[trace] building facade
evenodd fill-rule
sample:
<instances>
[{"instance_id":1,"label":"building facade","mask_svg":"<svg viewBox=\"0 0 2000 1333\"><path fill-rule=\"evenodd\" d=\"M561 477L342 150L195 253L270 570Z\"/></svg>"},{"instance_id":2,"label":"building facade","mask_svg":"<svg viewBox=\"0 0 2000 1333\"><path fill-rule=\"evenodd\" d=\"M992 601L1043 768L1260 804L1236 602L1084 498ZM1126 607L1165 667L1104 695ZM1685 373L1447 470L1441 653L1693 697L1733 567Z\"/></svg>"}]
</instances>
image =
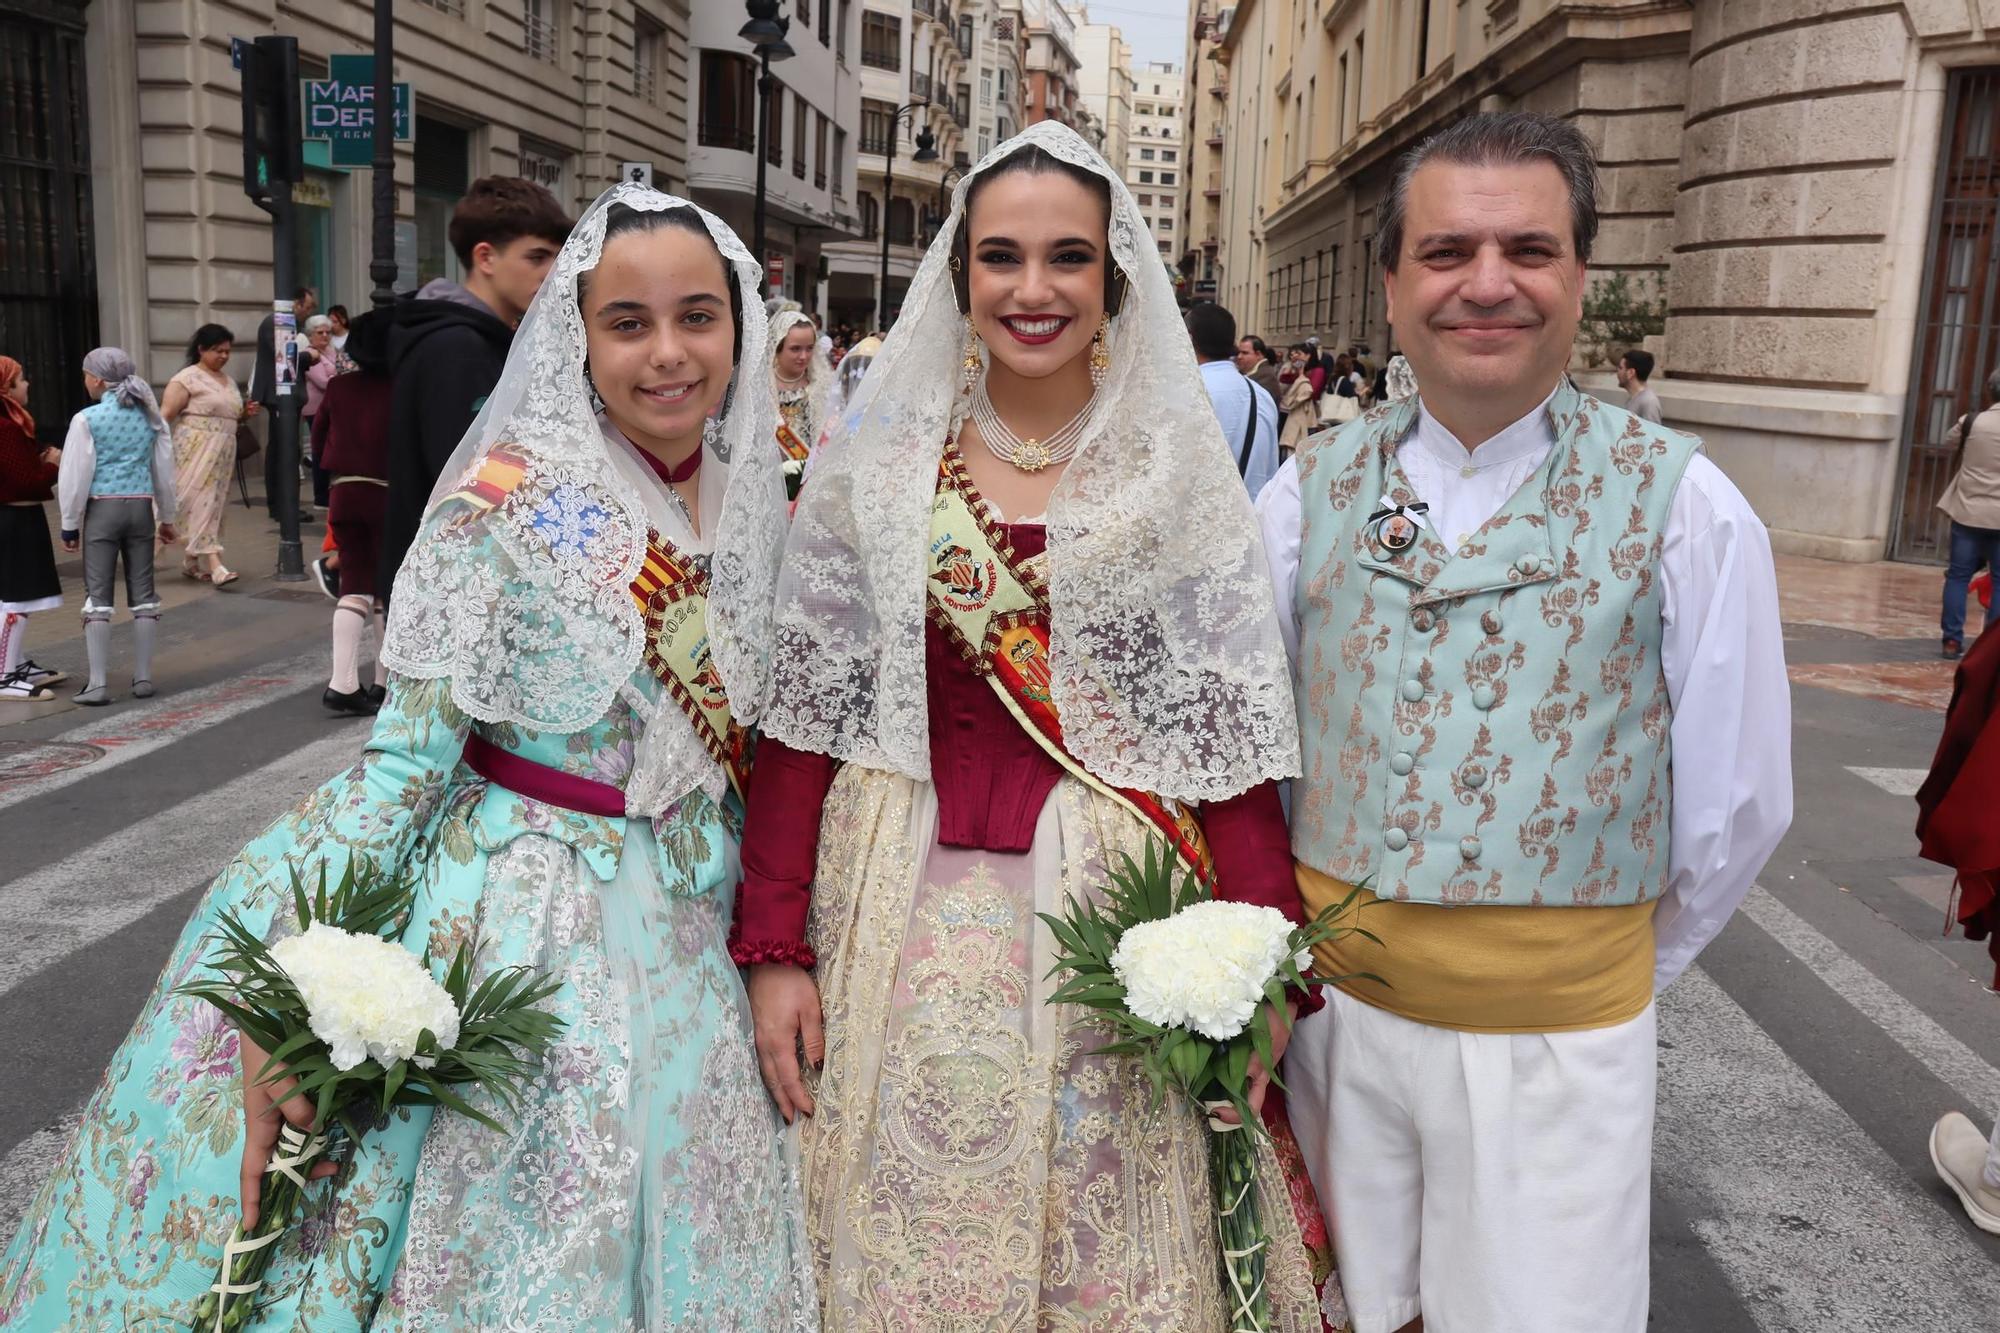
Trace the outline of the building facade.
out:
<instances>
[{"instance_id":1,"label":"building facade","mask_svg":"<svg viewBox=\"0 0 2000 1333\"><path fill-rule=\"evenodd\" d=\"M1218 58L1219 30L1215 0L1197 0L1189 6L1183 88L1181 135L1187 158L1187 178L1181 193L1180 220L1181 251L1178 266L1191 300L1219 300L1217 257L1222 223L1221 184L1224 161L1225 71Z\"/></svg>"},{"instance_id":2,"label":"building facade","mask_svg":"<svg viewBox=\"0 0 2000 1333\"><path fill-rule=\"evenodd\" d=\"M1061 0L1024 0L1028 87L1024 102L1024 119L1030 123L1051 118L1073 126L1077 118L1080 64L1076 51L1077 23Z\"/></svg>"},{"instance_id":3,"label":"building facade","mask_svg":"<svg viewBox=\"0 0 2000 1333\"><path fill-rule=\"evenodd\" d=\"M276 32L299 38L302 78L326 78L329 56L372 51L373 9L361 0L261 7L236 0L0 0L0 104L11 108L0 136L17 188L0 190L0 235L27 237L27 245L0 247L0 346L30 365L38 418L60 425L82 397L76 362L96 342L125 346L156 383L175 372L197 325L221 322L239 335L233 373L247 378L255 329L272 301L272 225L242 190L239 91L230 42ZM415 140L396 147L398 289L458 271L444 232L454 203L474 177L496 173L537 178L576 213L620 175L621 162L648 162L660 187L687 189L689 0L407 0L397 7L395 78L412 84ZM307 141L308 179L295 189L299 279L357 313L368 307L372 217L370 169L335 167L325 141Z\"/></svg>"},{"instance_id":4,"label":"building facade","mask_svg":"<svg viewBox=\"0 0 2000 1333\"><path fill-rule=\"evenodd\" d=\"M1078 102L1079 120L1085 112L1100 132L1092 141L1109 163L1122 170L1132 130L1133 84L1130 49L1117 25L1084 22L1076 29L1076 52L1078 59Z\"/></svg>"},{"instance_id":5,"label":"building facade","mask_svg":"<svg viewBox=\"0 0 2000 1333\"><path fill-rule=\"evenodd\" d=\"M827 280L824 310L829 322L870 329L886 327L898 311L925 245L948 205L947 173L965 168L965 128L974 118L968 60L998 5L981 0L860 0L860 80L856 169L859 237L825 245ZM916 161L918 151L928 149L929 161Z\"/></svg>"},{"instance_id":6,"label":"building facade","mask_svg":"<svg viewBox=\"0 0 2000 1333\"><path fill-rule=\"evenodd\" d=\"M1521 108L1572 118L1596 146L1603 169L1602 217L1574 366L1584 383L1617 402L1607 368L1622 347L1643 342L1660 358L1654 381L1670 423L1695 431L1764 517L1778 549L1838 559L1939 559L1946 526L1933 507L1951 471L1943 436L2000 362L2000 309L1993 239L2000 230L2000 194L1990 188L2000 152L2000 33L1973 0L1691 0L1246 0L1227 10L1196 0L1195 28L1207 21L1215 39L1189 63L1198 82L1209 50L1217 68L1202 95L1218 104L1217 293L1244 325L1274 339L1316 334L1386 355L1395 345L1384 312L1374 221L1398 156L1429 132L1475 110Z\"/></svg>"},{"instance_id":7,"label":"building facade","mask_svg":"<svg viewBox=\"0 0 2000 1333\"><path fill-rule=\"evenodd\" d=\"M1185 95L1182 66L1156 60L1133 72L1133 126L1124 164L1124 175L1148 220L1159 254L1169 265L1178 266L1183 236L1182 202L1188 183L1188 148L1183 129Z\"/></svg>"},{"instance_id":8,"label":"building facade","mask_svg":"<svg viewBox=\"0 0 2000 1333\"><path fill-rule=\"evenodd\" d=\"M860 236L856 196L857 139L848 127L859 124L861 89L859 54L863 17L853 0L810 0L781 10L791 21L786 43L794 54L769 66L769 98L761 97L760 55L737 34L746 16L741 4L696 4L692 17L694 133L686 167L693 199L720 215L753 249L760 153L763 165L765 212L763 259L769 291L814 311L825 311L829 277L820 261L826 244Z\"/></svg>"}]
</instances>

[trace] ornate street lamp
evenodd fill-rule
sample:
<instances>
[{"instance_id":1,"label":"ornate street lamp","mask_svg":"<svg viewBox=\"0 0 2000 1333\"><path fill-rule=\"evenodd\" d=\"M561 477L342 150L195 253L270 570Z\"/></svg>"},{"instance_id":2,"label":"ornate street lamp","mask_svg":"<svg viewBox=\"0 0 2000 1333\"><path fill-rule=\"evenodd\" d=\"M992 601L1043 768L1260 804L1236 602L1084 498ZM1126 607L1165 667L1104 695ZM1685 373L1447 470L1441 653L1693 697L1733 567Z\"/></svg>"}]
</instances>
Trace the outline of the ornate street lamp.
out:
<instances>
[{"instance_id":1,"label":"ornate street lamp","mask_svg":"<svg viewBox=\"0 0 2000 1333\"><path fill-rule=\"evenodd\" d=\"M886 330L888 323L888 289L890 246L890 220L893 198L893 169L898 137L898 126L907 115L929 106L928 100L918 100L897 109L891 116L888 141L885 147L885 180L881 218L882 246L878 293L878 326ZM935 138L927 125L919 129L915 140L916 146L912 160L918 163L929 163L939 160L935 148Z\"/></svg>"},{"instance_id":2,"label":"ornate street lamp","mask_svg":"<svg viewBox=\"0 0 2000 1333\"><path fill-rule=\"evenodd\" d=\"M775 82L770 72L771 63L793 57L796 53L786 40L791 18L778 16L779 0L745 0L749 20L739 31L739 36L751 42L758 54L760 71L757 85L759 97L757 140L754 149L756 156L756 187L754 207L753 252L760 267L760 277L766 265L767 151L771 129L769 111Z\"/></svg>"}]
</instances>

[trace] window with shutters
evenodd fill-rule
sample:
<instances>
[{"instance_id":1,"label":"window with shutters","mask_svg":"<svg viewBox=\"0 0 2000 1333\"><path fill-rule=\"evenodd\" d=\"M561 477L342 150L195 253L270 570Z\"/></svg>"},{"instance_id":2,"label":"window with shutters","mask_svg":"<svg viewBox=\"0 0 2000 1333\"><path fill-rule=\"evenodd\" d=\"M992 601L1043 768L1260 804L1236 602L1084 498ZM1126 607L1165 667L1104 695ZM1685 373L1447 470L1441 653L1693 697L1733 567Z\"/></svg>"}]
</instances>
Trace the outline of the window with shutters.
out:
<instances>
[{"instance_id":1,"label":"window with shutters","mask_svg":"<svg viewBox=\"0 0 2000 1333\"><path fill-rule=\"evenodd\" d=\"M773 166L783 166L783 138L785 95L785 87L774 79L772 85L763 123L764 131L768 137L764 147L766 161Z\"/></svg>"},{"instance_id":2,"label":"window with shutters","mask_svg":"<svg viewBox=\"0 0 2000 1333\"><path fill-rule=\"evenodd\" d=\"M833 131L833 160L831 166L832 197L838 202L845 198L845 167L847 159L847 130L836 125Z\"/></svg>"},{"instance_id":3,"label":"window with shutters","mask_svg":"<svg viewBox=\"0 0 2000 1333\"><path fill-rule=\"evenodd\" d=\"M893 142L895 106L872 99L863 99L861 113L861 135L860 150L866 154L887 155Z\"/></svg>"},{"instance_id":4,"label":"window with shutters","mask_svg":"<svg viewBox=\"0 0 2000 1333\"><path fill-rule=\"evenodd\" d=\"M792 153L792 173L796 179L805 180L807 163L806 149L809 109L803 97L795 96L793 100Z\"/></svg>"},{"instance_id":5,"label":"window with shutters","mask_svg":"<svg viewBox=\"0 0 2000 1333\"><path fill-rule=\"evenodd\" d=\"M754 151L756 132L756 93L757 65L747 57L731 51L705 49L701 52L698 142L702 146Z\"/></svg>"},{"instance_id":6,"label":"window with shutters","mask_svg":"<svg viewBox=\"0 0 2000 1333\"><path fill-rule=\"evenodd\" d=\"M664 64L665 29L661 24L642 13L634 13L634 94L642 101L657 105L660 101L660 72Z\"/></svg>"},{"instance_id":7,"label":"window with shutters","mask_svg":"<svg viewBox=\"0 0 2000 1333\"><path fill-rule=\"evenodd\" d=\"M890 71L900 71L902 67L902 27L900 17L864 10L862 18L862 65Z\"/></svg>"},{"instance_id":8,"label":"window with shutters","mask_svg":"<svg viewBox=\"0 0 2000 1333\"><path fill-rule=\"evenodd\" d=\"M827 157L829 122L824 114L815 112L816 122L815 132L814 177L814 188L826 188L828 175L828 164Z\"/></svg>"}]
</instances>

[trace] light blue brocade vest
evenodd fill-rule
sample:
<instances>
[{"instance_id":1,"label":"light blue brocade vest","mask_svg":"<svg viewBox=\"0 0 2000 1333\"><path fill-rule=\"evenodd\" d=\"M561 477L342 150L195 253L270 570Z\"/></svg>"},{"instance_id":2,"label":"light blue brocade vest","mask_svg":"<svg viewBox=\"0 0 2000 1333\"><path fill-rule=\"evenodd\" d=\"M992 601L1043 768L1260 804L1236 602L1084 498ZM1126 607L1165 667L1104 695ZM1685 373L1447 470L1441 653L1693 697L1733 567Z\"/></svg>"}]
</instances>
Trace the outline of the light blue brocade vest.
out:
<instances>
[{"instance_id":1,"label":"light blue brocade vest","mask_svg":"<svg viewBox=\"0 0 2000 1333\"><path fill-rule=\"evenodd\" d=\"M101 400L83 411L91 431L95 463L90 494L94 496L151 496L154 491L152 468L156 438L154 429L142 408L121 404L110 391Z\"/></svg>"},{"instance_id":2,"label":"light blue brocade vest","mask_svg":"<svg viewBox=\"0 0 2000 1333\"><path fill-rule=\"evenodd\" d=\"M1458 552L1448 549L1428 526L1400 553L1381 545L1370 520L1382 497L1404 505L1420 500L1395 460L1395 447L1417 424L1416 399L1384 407L1300 452L1302 543L1296 598L1301 644L1297 686L1305 771L1293 794L1293 852L1310 867L1392 899L1449 904L1612 906L1651 901L1663 891L1668 869L1671 710L1661 662L1660 545L1673 494L1699 442L1587 397L1566 380L1548 404L1556 440L1544 464Z\"/></svg>"}]
</instances>

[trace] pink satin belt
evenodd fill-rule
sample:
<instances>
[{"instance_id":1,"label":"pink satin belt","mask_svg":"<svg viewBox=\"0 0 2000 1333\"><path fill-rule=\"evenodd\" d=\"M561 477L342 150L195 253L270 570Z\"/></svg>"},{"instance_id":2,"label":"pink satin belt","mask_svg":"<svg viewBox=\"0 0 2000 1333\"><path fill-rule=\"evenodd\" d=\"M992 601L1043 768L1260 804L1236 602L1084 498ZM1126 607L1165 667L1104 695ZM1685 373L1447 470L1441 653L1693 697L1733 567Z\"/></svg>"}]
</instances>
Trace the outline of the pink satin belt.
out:
<instances>
[{"instance_id":1,"label":"pink satin belt","mask_svg":"<svg viewBox=\"0 0 2000 1333\"><path fill-rule=\"evenodd\" d=\"M580 813L609 818L623 818L626 812L623 790L611 785L558 770L499 748L476 733L468 737L462 757L475 773L523 797Z\"/></svg>"}]
</instances>

